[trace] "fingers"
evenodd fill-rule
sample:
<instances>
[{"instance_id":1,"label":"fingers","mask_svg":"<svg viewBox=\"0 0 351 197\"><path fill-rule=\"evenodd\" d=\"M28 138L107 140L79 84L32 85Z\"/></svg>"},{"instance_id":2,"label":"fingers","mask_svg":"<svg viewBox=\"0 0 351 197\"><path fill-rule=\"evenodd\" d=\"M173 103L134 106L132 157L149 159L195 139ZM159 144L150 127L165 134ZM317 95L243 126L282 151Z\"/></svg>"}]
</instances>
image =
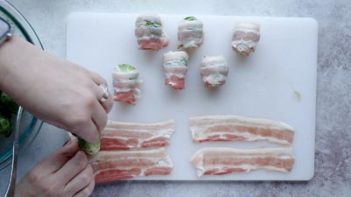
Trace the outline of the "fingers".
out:
<instances>
[{"instance_id":1,"label":"fingers","mask_svg":"<svg viewBox=\"0 0 351 197\"><path fill-rule=\"evenodd\" d=\"M54 174L57 176L58 180L62 180L65 183L69 182L73 177L77 176L82 170L86 168L88 164L88 160L86 155L81 151L78 151L74 156L73 158L72 158L64 164L65 165L59 170Z\"/></svg>"},{"instance_id":2,"label":"fingers","mask_svg":"<svg viewBox=\"0 0 351 197\"><path fill-rule=\"evenodd\" d=\"M103 84L107 84L106 80L103 78L98 74L94 72L90 72L90 75L94 82L98 85Z\"/></svg>"},{"instance_id":3,"label":"fingers","mask_svg":"<svg viewBox=\"0 0 351 197\"><path fill-rule=\"evenodd\" d=\"M97 101L96 96L92 94L91 96L88 96L93 98L81 105L80 108L84 108L80 112L72 116L69 120L67 126L68 130L75 134L86 141L95 144L99 140L100 136L100 131L105 127L107 120L107 115L104 109L101 104ZM70 129L68 125L73 125ZM80 110L75 110L78 111Z\"/></svg>"},{"instance_id":4,"label":"fingers","mask_svg":"<svg viewBox=\"0 0 351 197\"><path fill-rule=\"evenodd\" d=\"M86 70L84 71L89 75L91 80L93 80L89 82L89 91L87 91L82 94L85 98L82 99L80 103L76 105L76 109L77 113L73 113L75 114L70 117L68 117L62 122L66 122L65 129L70 131L86 141L90 143L96 143L99 138L99 133L103 130L106 125L107 121L107 114L111 109L113 104L112 97L108 96L110 97L106 100L102 99L105 93L106 94L103 88L99 87L99 84L106 84L106 81L97 73Z\"/></svg>"},{"instance_id":5,"label":"fingers","mask_svg":"<svg viewBox=\"0 0 351 197\"><path fill-rule=\"evenodd\" d=\"M110 112L113 106L113 99L112 95L109 95L108 99L106 101L102 102L101 103L108 114L109 111Z\"/></svg>"},{"instance_id":6,"label":"fingers","mask_svg":"<svg viewBox=\"0 0 351 197\"><path fill-rule=\"evenodd\" d=\"M89 184L87 187L80 191L75 195L73 196L76 197L86 197L90 195L93 191L95 186L95 183L94 178Z\"/></svg>"},{"instance_id":7,"label":"fingers","mask_svg":"<svg viewBox=\"0 0 351 197\"><path fill-rule=\"evenodd\" d=\"M106 113L110 112L111 108L112 110L113 102L112 96L109 91L108 95L109 93L108 99L104 100L101 99L103 98L105 93L103 89L101 87L97 86L97 91L96 89L97 95L97 97L100 102L100 103L103 107L105 109Z\"/></svg>"},{"instance_id":8,"label":"fingers","mask_svg":"<svg viewBox=\"0 0 351 197\"><path fill-rule=\"evenodd\" d=\"M78 126L73 130L71 132L76 134L77 135L81 138L85 140L90 143L96 143L99 139L99 134L100 132L95 124L92 119L91 117L89 121L84 121L80 122Z\"/></svg>"},{"instance_id":9,"label":"fingers","mask_svg":"<svg viewBox=\"0 0 351 197\"><path fill-rule=\"evenodd\" d=\"M66 191L64 192L70 194L70 196L74 196L73 195L78 193L88 187L91 182L94 181L94 176L92 167L89 165L83 170L75 177L69 182L66 185L64 190Z\"/></svg>"},{"instance_id":10,"label":"fingers","mask_svg":"<svg viewBox=\"0 0 351 197\"><path fill-rule=\"evenodd\" d=\"M41 171L45 171L46 172L42 174L49 174L54 173L59 170L63 165L77 153L79 149L77 140L76 139L72 139L63 147L55 153L49 156L40 162L33 170L37 169Z\"/></svg>"},{"instance_id":11,"label":"fingers","mask_svg":"<svg viewBox=\"0 0 351 197\"><path fill-rule=\"evenodd\" d=\"M96 105L95 109L92 115L92 119L95 125L99 132L101 132L105 127L107 123L107 115L104 109L101 105Z\"/></svg>"},{"instance_id":12,"label":"fingers","mask_svg":"<svg viewBox=\"0 0 351 197\"><path fill-rule=\"evenodd\" d=\"M113 105L113 100L111 95L109 93L109 98L107 100L103 101L101 101L101 98L103 98L104 93L103 89L98 86L101 84L107 84L106 80L103 78L98 74L94 72L90 72L90 75L95 83L96 83L98 88L97 93L97 97L100 102L103 106L107 113L110 111Z\"/></svg>"}]
</instances>

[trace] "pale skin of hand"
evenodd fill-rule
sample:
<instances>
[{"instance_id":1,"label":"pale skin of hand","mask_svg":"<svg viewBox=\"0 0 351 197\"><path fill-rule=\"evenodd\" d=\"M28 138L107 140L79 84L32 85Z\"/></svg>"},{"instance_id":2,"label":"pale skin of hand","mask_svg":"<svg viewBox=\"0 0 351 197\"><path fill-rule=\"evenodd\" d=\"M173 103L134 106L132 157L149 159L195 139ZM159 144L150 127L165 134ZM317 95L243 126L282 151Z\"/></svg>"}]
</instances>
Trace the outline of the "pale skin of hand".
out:
<instances>
[{"instance_id":1,"label":"pale skin of hand","mask_svg":"<svg viewBox=\"0 0 351 197\"><path fill-rule=\"evenodd\" d=\"M46 196L55 197L85 197L90 195L94 188L95 184L93 170L91 166L88 162L87 156L83 152L79 150L78 144L76 139L69 142L63 147L55 153L44 159L31 170L16 186L15 197L48 197Z\"/></svg>"},{"instance_id":2,"label":"pale skin of hand","mask_svg":"<svg viewBox=\"0 0 351 197\"><path fill-rule=\"evenodd\" d=\"M91 143L95 143L98 139L100 131L106 126L107 120L107 113L111 110L113 101L111 95L107 101L101 102L104 93L99 84L106 83L104 79L97 74L77 65L44 52L40 49L25 41L20 38L15 36L0 46L0 89L6 93L27 110L39 118L47 122L71 132Z\"/></svg>"}]
</instances>

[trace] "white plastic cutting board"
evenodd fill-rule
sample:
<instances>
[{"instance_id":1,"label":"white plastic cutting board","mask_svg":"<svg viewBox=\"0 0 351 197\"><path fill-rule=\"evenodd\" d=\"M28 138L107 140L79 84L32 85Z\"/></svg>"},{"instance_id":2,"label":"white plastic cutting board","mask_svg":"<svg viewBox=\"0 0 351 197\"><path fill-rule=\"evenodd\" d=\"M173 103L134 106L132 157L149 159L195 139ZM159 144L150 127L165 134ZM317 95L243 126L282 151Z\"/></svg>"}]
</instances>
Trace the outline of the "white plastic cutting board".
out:
<instances>
[{"instance_id":1,"label":"white plastic cutting board","mask_svg":"<svg viewBox=\"0 0 351 197\"><path fill-rule=\"evenodd\" d=\"M122 121L150 122L161 121L172 118L176 120L176 131L171 140L171 144L167 149L174 161L174 170L171 176L159 177L143 177L138 179L147 180L282 180L308 180L312 178L314 173L315 113L316 105L316 81L318 26L315 20L308 18L278 18L256 17L216 16L196 16L204 22L205 40L204 45L192 54L186 79L186 90L175 92L169 87L164 85L164 78L161 66L163 53L176 49L177 41L177 24L185 16L175 15L161 15L164 24L164 28L170 39L170 45L166 48L156 52L138 50L134 32L135 14L123 14L74 13L69 16L67 22L67 58L87 68L97 72L107 79L112 91L112 81L111 74L115 65L125 63L135 65L139 70L144 83L142 97L135 106L127 106L116 102L109 116L110 119ZM293 146L293 152L296 162L292 172L286 173L263 171L255 171L250 173L208 177L197 179L195 170L189 161L193 153L201 147L214 146L227 146L239 148L261 147L271 145L263 142L257 143L208 143L199 145L192 142L188 124L188 118L197 115L214 115L217 114L232 114L266 118L285 122L295 127L295 140ZM241 58L233 52L230 46L234 24L240 21L253 21L261 24L261 39L254 54L248 58ZM229 63L230 69L227 83L217 90L210 91L203 86L199 72L199 65L204 55L224 55Z\"/></svg>"}]
</instances>

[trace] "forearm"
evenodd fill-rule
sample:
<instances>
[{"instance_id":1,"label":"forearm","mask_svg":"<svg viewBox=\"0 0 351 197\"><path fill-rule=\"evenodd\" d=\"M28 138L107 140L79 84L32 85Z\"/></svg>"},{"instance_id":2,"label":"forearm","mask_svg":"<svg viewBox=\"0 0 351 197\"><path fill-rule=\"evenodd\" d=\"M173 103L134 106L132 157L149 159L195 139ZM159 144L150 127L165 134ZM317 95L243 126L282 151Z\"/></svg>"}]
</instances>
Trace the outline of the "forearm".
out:
<instances>
[{"instance_id":1,"label":"forearm","mask_svg":"<svg viewBox=\"0 0 351 197\"><path fill-rule=\"evenodd\" d=\"M107 121L107 112L111 109L113 101L111 97L101 105L102 89L98 86L107 82L100 76L75 64L51 55L23 40L18 37L13 37L4 44L0 46L0 89L9 95L17 103L37 117L45 121L70 131L76 134L89 142L94 143L97 141L99 132L103 129Z\"/></svg>"},{"instance_id":2,"label":"forearm","mask_svg":"<svg viewBox=\"0 0 351 197\"><path fill-rule=\"evenodd\" d=\"M0 46L0 90L1 90L8 94L16 100L21 96L20 94L24 92L18 84L26 83L22 76L26 74L33 73L28 69L33 69L36 59L38 59L42 53L42 51L26 41L19 37L14 36Z\"/></svg>"}]
</instances>

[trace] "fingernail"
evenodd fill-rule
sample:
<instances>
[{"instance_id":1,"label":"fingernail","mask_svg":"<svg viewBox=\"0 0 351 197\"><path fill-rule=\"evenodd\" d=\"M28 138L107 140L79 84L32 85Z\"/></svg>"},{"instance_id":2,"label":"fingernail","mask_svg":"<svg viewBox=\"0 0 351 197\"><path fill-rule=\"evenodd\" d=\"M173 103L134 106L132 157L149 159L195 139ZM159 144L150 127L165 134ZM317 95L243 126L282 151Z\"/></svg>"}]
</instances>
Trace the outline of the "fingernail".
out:
<instances>
[{"instance_id":1,"label":"fingernail","mask_svg":"<svg viewBox=\"0 0 351 197\"><path fill-rule=\"evenodd\" d=\"M64 146L68 145L72 143L72 141L73 140L69 139L68 140L67 139L63 145Z\"/></svg>"}]
</instances>

